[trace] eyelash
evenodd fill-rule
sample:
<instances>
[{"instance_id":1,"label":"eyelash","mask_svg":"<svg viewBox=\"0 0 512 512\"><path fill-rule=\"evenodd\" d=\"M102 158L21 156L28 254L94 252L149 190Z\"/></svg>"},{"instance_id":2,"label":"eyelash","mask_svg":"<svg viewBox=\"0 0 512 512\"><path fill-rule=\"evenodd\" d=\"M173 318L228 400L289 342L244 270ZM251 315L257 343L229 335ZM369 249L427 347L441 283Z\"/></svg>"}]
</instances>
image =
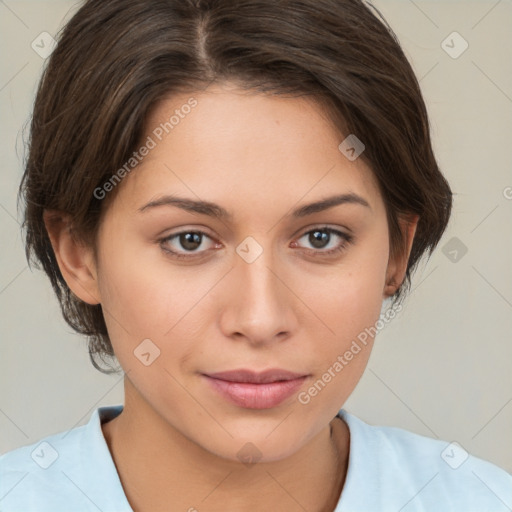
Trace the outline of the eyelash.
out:
<instances>
[{"instance_id":1,"label":"eyelash","mask_svg":"<svg viewBox=\"0 0 512 512\"><path fill-rule=\"evenodd\" d=\"M353 236L342 232L333 228L325 227L316 227L305 232L298 237L298 239L303 238L304 236L318 231L338 235L343 241L336 247L327 251L310 249L306 251L311 253L315 257L330 257L338 254L347 249L347 246L353 242ZM199 234L211 239L211 237L205 232L197 230L185 230L168 236L158 240L163 251L174 258L181 259L189 259L196 258L202 253L195 253L183 254L169 249L165 247L165 243L184 234Z\"/></svg>"}]
</instances>

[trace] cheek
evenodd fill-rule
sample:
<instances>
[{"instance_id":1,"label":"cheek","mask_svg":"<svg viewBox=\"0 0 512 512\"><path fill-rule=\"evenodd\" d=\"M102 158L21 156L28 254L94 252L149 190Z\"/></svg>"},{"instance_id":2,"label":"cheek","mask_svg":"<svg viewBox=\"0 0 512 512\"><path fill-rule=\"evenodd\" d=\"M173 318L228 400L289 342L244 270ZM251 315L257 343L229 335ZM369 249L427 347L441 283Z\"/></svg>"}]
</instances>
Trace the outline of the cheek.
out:
<instances>
[{"instance_id":1,"label":"cheek","mask_svg":"<svg viewBox=\"0 0 512 512\"><path fill-rule=\"evenodd\" d=\"M381 311L388 259L388 245L385 238L380 235L371 239L372 243L362 244L350 254L339 266L332 269L322 277L318 276L318 283L323 286L314 288L312 279L308 278L308 284L304 286L303 292L315 309L335 334L339 342L346 342L348 338L354 337L362 330L375 322Z\"/></svg>"},{"instance_id":2,"label":"cheek","mask_svg":"<svg viewBox=\"0 0 512 512\"><path fill-rule=\"evenodd\" d=\"M126 372L139 367L139 362L134 357L134 352L145 339L151 340L164 356L157 362L162 363L165 358L173 361L172 367L187 358L194 346L194 340L200 339L201 322L213 318L211 310L209 317L204 308L209 302L207 298L219 277L217 271L205 268L201 269L190 266L178 266L168 261L155 247L138 245L136 241L132 243L106 243L98 272L102 305L108 330L116 356ZM133 248L129 252L126 247Z\"/></svg>"},{"instance_id":3,"label":"cheek","mask_svg":"<svg viewBox=\"0 0 512 512\"><path fill-rule=\"evenodd\" d=\"M101 300L107 326L116 354L134 347L144 339L160 338L161 334L172 327L172 312L176 310L176 305L172 301L177 299L165 282L165 278L160 269L144 256L144 251L136 250L137 244L117 239L109 240L106 234L98 271Z\"/></svg>"},{"instance_id":4,"label":"cheek","mask_svg":"<svg viewBox=\"0 0 512 512\"><path fill-rule=\"evenodd\" d=\"M329 329L322 329L326 336L309 335L314 342L311 348L316 358L315 370L321 381L317 387L322 390L323 400L332 401L337 404L343 403L357 383L363 372L371 352L376 325L381 312L388 257L386 238L377 237L372 245L353 253L336 272L321 281L325 285L314 294L304 286L304 295L311 306ZM311 390L314 396L318 390Z\"/></svg>"}]
</instances>

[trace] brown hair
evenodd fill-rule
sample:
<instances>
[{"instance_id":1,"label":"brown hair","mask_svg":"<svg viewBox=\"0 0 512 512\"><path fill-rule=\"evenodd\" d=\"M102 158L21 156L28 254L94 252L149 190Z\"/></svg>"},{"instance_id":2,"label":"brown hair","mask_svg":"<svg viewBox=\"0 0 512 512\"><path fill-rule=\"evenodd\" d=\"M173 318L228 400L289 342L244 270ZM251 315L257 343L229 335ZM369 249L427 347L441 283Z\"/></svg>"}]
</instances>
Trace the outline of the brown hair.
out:
<instances>
[{"instance_id":1,"label":"brown hair","mask_svg":"<svg viewBox=\"0 0 512 512\"><path fill-rule=\"evenodd\" d=\"M356 0L87 0L63 29L42 76L33 109L28 158L19 193L25 201L26 252L28 260L43 265L59 300L64 318L73 329L89 337L89 354L94 367L107 374L117 370L102 369L96 362L96 355L105 363L114 356L100 305L88 305L73 295L61 274L43 220L43 210L58 210L71 215L75 235L93 245L101 217L108 203L97 198L93 191L104 184L129 159L144 134L146 118L156 103L172 94L198 90L215 81L232 81L247 89L276 94L308 95L324 104L345 129L345 134L354 133L365 145L364 157L376 176L387 210L392 254L401 250L404 242L398 223L399 215L411 213L420 216L405 279L393 299L398 301L410 284L410 274L424 253L431 254L446 228L451 211L452 193L437 165L431 145L427 113L417 79L395 36L374 7ZM108 201L114 197L115 190L109 194Z\"/></svg>"}]
</instances>

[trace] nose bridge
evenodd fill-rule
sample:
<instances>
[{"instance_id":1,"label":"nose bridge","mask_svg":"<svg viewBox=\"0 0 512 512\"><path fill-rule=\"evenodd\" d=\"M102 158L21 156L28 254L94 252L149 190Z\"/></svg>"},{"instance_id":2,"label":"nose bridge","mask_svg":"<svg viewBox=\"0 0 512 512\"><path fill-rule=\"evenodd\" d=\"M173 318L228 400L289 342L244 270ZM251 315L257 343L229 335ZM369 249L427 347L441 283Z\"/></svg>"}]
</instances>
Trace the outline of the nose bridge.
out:
<instances>
[{"instance_id":1,"label":"nose bridge","mask_svg":"<svg viewBox=\"0 0 512 512\"><path fill-rule=\"evenodd\" d=\"M278 334L288 332L293 329L293 321L292 306L289 293L279 277L279 267L276 263L275 256L271 248L263 248L256 240L248 238L237 247L236 252L235 266L232 278L237 282L235 287L237 296L231 298L228 330L228 334L239 333L254 342L269 342L275 339Z\"/></svg>"},{"instance_id":2,"label":"nose bridge","mask_svg":"<svg viewBox=\"0 0 512 512\"><path fill-rule=\"evenodd\" d=\"M282 285L276 277L274 267L274 260L270 249L263 253L254 261L250 263L244 261L238 262L238 278L240 279L243 289L247 291L250 301L254 302L253 307L259 308L262 306L270 307L274 301L277 302L277 295L281 294L277 288Z\"/></svg>"}]
</instances>

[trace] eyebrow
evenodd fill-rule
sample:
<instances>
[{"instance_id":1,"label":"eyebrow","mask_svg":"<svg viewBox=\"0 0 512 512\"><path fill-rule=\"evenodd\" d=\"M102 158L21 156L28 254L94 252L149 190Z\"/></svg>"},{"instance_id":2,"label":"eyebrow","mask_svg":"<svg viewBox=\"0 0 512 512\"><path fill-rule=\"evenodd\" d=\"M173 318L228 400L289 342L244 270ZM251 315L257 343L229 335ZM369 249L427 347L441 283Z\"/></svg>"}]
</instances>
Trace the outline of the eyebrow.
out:
<instances>
[{"instance_id":1,"label":"eyebrow","mask_svg":"<svg viewBox=\"0 0 512 512\"><path fill-rule=\"evenodd\" d=\"M209 216L220 219L232 219L233 215L222 207L212 202L200 200L195 200L168 195L166 195L149 202L137 210L141 213L157 207L166 206L173 206L191 212ZM291 216L295 218L300 218L344 204L356 204L371 208L367 200L357 194L351 193L332 196L299 207L292 212Z\"/></svg>"}]
</instances>

